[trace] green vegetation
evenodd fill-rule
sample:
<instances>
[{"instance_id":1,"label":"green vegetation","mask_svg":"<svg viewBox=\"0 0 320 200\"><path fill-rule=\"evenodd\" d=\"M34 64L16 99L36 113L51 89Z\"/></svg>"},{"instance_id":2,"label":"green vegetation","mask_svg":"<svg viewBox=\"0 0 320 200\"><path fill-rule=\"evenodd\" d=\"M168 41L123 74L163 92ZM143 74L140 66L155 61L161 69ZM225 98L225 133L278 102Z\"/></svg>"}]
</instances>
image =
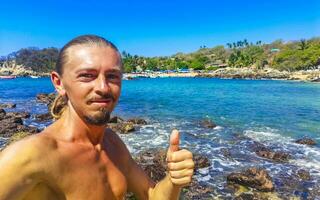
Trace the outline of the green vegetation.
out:
<instances>
[{"instance_id":1,"label":"green vegetation","mask_svg":"<svg viewBox=\"0 0 320 200\"><path fill-rule=\"evenodd\" d=\"M236 68L247 67L259 68L270 67L281 70L291 71L312 69L320 65L320 37L307 40L303 39L299 41L285 42L281 40L277 40L269 44L263 44L260 40L254 43L247 40L239 41L231 43L227 43L226 46L218 46L211 48L202 45L197 51L188 54L180 53L171 56L153 57L145 57L136 55L132 55L124 51L122 53L124 68L125 72L142 71L179 70L184 69L203 70L207 71L214 70L227 66ZM47 48L43 49L33 48L26 48L10 54L8 56L0 58L0 65L7 61L14 60L18 63L37 72L49 72L53 70L58 56L58 48Z\"/></svg>"}]
</instances>

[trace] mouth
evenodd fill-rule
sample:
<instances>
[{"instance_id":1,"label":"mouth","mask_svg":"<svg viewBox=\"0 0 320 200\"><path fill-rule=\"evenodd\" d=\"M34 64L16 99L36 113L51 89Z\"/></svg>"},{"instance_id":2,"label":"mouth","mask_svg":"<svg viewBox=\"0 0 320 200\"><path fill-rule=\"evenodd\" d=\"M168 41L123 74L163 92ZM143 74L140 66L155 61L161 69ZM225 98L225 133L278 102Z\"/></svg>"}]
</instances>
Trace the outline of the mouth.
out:
<instances>
[{"instance_id":1,"label":"mouth","mask_svg":"<svg viewBox=\"0 0 320 200\"><path fill-rule=\"evenodd\" d=\"M104 106L109 105L113 100L110 98L106 99L96 99L89 101L90 104Z\"/></svg>"}]
</instances>

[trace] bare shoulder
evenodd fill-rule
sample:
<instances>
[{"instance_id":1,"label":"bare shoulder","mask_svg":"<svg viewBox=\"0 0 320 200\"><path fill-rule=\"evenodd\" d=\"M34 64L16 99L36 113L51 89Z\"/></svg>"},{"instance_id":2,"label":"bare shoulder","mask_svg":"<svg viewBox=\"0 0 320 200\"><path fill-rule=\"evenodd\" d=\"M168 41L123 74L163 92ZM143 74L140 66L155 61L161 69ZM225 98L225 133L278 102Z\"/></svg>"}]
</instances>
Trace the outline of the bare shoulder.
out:
<instances>
[{"instance_id":1,"label":"bare shoulder","mask_svg":"<svg viewBox=\"0 0 320 200\"><path fill-rule=\"evenodd\" d=\"M56 144L55 144L54 140L50 138L45 136L45 134L40 133L34 135L28 136L7 146L4 150L0 152L0 163L5 162L9 160L13 160L14 158L15 162L18 162L27 163L31 161L42 160L43 162L46 157L46 155L50 149L53 149Z\"/></svg>"}]
</instances>

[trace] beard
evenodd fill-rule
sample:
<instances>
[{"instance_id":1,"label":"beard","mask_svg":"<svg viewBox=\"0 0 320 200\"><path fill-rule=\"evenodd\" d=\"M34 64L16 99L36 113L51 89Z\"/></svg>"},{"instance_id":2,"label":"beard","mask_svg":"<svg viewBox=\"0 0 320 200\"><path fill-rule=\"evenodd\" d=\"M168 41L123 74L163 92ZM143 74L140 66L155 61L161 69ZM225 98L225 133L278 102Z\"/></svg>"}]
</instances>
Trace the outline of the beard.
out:
<instances>
[{"instance_id":1,"label":"beard","mask_svg":"<svg viewBox=\"0 0 320 200\"><path fill-rule=\"evenodd\" d=\"M106 109L108 108L101 108L97 114L90 116L84 116L84 120L89 124L97 126L101 126L106 125L107 121L108 123L110 119L111 112Z\"/></svg>"}]
</instances>

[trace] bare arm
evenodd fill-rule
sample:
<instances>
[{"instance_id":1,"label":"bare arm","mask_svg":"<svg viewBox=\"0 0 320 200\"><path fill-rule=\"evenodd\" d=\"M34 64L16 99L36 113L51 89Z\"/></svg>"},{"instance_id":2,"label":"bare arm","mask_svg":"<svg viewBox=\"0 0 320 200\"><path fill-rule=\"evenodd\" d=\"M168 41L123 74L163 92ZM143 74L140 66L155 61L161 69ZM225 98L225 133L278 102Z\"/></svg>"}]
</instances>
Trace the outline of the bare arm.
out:
<instances>
[{"instance_id":1,"label":"bare arm","mask_svg":"<svg viewBox=\"0 0 320 200\"><path fill-rule=\"evenodd\" d=\"M38 175L39 171L39 167L38 163L40 162L38 146L33 139L29 138L24 139L24 140L16 142L9 146L0 153L0 178L1 182L0 193L0 200L11 200L20 199L39 182Z\"/></svg>"}]
</instances>

